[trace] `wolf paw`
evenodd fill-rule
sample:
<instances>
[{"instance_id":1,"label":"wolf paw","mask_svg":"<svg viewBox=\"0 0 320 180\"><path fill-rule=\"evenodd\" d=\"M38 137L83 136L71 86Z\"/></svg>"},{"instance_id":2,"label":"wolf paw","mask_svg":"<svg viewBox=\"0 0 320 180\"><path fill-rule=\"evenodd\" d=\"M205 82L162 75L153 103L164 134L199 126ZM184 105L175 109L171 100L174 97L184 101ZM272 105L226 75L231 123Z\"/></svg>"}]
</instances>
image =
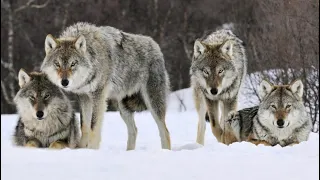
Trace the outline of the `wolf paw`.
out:
<instances>
[{"instance_id":1,"label":"wolf paw","mask_svg":"<svg viewBox=\"0 0 320 180\"><path fill-rule=\"evenodd\" d=\"M100 145L101 138L100 140L99 136L94 132L91 132L90 134L89 141L87 147L87 148L92 149L99 149Z\"/></svg>"},{"instance_id":2,"label":"wolf paw","mask_svg":"<svg viewBox=\"0 0 320 180\"><path fill-rule=\"evenodd\" d=\"M240 117L238 112L236 111L232 111L228 113L227 121L230 125L234 122L239 120Z\"/></svg>"},{"instance_id":3,"label":"wolf paw","mask_svg":"<svg viewBox=\"0 0 320 180\"><path fill-rule=\"evenodd\" d=\"M63 142L58 141L54 141L56 142L51 143L49 147L51 149L63 149L67 147L67 144Z\"/></svg>"},{"instance_id":4,"label":"wolf paw","mask_svg":"<svg viewBox=\"0 0 320 180\"><path fill-rule=\"evenodd\" d=\"M82 135L79 143L79 147L82 148L87 148L88 147L89 139L89 135L88 134L90 133L82 133Z\"/></svg>"},{"instance_id":5,"label":"wolf paw","mask_svg":"<svg viewBox=\"0 0 320 180\"><path fill-rule=\"evenodd\" d=\"M40 147L39 146L39 144L37 142L33 141L28 141L25 145L25 147L34 148Z\"/></svg>"}]
</instances>

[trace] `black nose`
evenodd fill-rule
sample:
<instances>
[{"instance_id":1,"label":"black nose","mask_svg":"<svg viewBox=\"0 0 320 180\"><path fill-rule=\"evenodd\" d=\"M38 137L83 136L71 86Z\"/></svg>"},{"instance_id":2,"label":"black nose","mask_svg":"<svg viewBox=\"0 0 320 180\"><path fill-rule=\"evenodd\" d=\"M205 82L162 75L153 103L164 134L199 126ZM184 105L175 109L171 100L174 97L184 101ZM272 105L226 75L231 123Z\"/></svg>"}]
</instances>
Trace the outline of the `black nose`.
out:
<instances>
[{"instance_id":1,"label":"black nose","mask_svg":"<svg viewBox=\"0 0 320 180\"><path fill-rule=\"evenodd\" d=\"M218 92L217 88L213 88L210 90L211 94L216 95Z\"/></svg>"},{"instance_id":2,"label":"black nose","mask_svg":"<svg viewBox=\"0 0 320 180\"><path fill-rule=\"evenodd\" d=\"M43 111L37 111L36 116L40 119L43 117L44 113Z\"/></svg>"},{"instance_id":3,"label":"black nose","mask_svg":"<svg viewBox=\"0 0 320 180\"><path fill-rule=\"evenodd\" d=\"M61 83L63 87L64 85L64 87L68 86L69 82L68 79L62 79Z\"/></svg>"},{"instance_id":4,"label":"black nose","mask_svg":"<svg viewBox=\"0 0 320 180\"><path fill-rule=\"evenodd\" d=\"M283 119L279 119L277 120L277 124L279 127L283 127L284 123L284 120Z\"/></svg>"}]
</instances>

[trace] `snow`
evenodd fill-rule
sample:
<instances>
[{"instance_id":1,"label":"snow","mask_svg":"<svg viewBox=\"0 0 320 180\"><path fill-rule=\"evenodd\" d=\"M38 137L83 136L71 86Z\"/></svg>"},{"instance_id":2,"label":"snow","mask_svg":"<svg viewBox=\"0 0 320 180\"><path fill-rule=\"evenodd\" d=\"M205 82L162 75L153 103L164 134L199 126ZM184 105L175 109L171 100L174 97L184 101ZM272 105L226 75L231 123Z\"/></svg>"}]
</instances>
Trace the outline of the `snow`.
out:
<instances>
[{"instance_id":1,"label":"snow","mask_svg":"<svg viewBox=\"0 0 320 180\"><path fill-rule=\"evenodd\" d=\"M132 151L126 151L127 135L127 129L118 112L111 112L105 113L103 126L101 146L99 150L81 149L73 150L69 149L59 150L19 148L12 145L11 139L17 119L17 115L1 115L1 179L8 180L86 180L193 180L210 180L214 179L233 180L241 179L252 180L287 180L314 180L319 179L319 134L311 133L308 141L291 147L268 147L261 145L257 146L245 142L237 143L227 146L217 142L212 134L208 123L205 138L205 146L195 143L198 117L193 102L191 89L187 88L171 93L169 98L168 111L166 118L167 125L171 136L172 150L162 150L156 124L149 112L136 113L135 118L138 131L136 150ZM258 80L251 81L248 75L240 92L238 109L249 107L259 103L258 99L252 95L252 89L256 88ZM181 107L178 97L182 98L187 110ZM251 94L250 98L246 97Z\"/></svg>"},{"instance_id":2,"label":"snow","mask_svg":"<svg viewBox=\"0 0 320 180\"><path fill-rule=\"evenodd\" d=\"M262 145L256 146L245 142L233 144L229 146L218 143L213 136L207 124L205 147L195 143L197 126L197 113L192 110L181 112L170 110L167 114L167 125L171 135L172 151L160 149L160 140L157 127L149 112L136 113L135 117L138 133L136 151L125 151L127 139L127 132L126 127L118 112L105 112L101 146L99 150L81 149L73 150L69 149L59 150L19 148L12 145L11 138L17 119L17 115L1 115L1 179L6 180L80 180L185 180L210 180L214 179L233 180L239 179L254 180L278 180L288 179L293 180L314 180L319 179L319 134L312 133L308 141L291 147L267 147Z\"/></svg>"}]
</instances>

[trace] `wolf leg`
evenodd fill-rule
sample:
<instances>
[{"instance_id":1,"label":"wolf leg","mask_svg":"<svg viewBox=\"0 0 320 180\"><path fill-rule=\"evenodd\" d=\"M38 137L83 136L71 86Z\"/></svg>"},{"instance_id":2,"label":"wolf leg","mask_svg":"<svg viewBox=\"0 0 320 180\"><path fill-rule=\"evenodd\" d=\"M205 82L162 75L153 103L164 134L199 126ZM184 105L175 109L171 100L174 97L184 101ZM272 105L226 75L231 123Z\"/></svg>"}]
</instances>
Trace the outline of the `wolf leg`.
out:
<instances>
[{"instance_id":1,"label":"wolf leg","mask_svg":"<svg viewBox=\"0 0 320 180\"><path fill-rule=\"evenodd\" d=\"M200 92L194 89L193 92L193 96L195 105L198 115L198 122L197 137L196 142L199 144L204 145L204 139L206 128L206 122L205 118L206 110L205 103L202 96L201 96Z\"/></svg>"},{"instance_id":2,"label":"wolf leg","mask_svg":"<svg viewBox=\"0 0 320 180\"><path fill-rule=\"evenodd\" d=\"M30 140L26 142L25 147L38 148L41 146L40 142L36 140Z\"/></svg>"},{"instance_id":3,"label":"wolf leg","mask_svg":"<svg viewBox=\"0 0 320 180\"><path fill-rule=\"evenodd\" d=\"M119 102L119 106L120 114L125 123L127 127L128 135L127 146L127 150L134 150L136 145L137 131L137 130L134 119L134 113L127 110L124 106L122 102Z\"/></svg>"},{"instance_id":4,"label":"wolf leg","mask_svg":"<svg viewBox=\"0 0 320 180\"><path fill-rule=\"evenodd\" d=\"M99 149L100 145L101 137L102 123L107 106L106 101L106 89L108 88L102 88L104 89L100 89L93 93L93 106L91 124L91 132L90 134L88 148L93 149Z\"/></svg>"},{"instance_id":5,"label":"wolf leg","mask_svg":"<svg viewBox=\"0 0 320 180\"><path fill-rule=\"evenodd\" d=\"M152 115L155 120L158 127L159 133L161 140L161 144L163 149L171 149L170 134L167 128L165 120L166 110L166 88L164 83L160 84L162 85L158 85L152 84L144 90L142 92L143 97L144 101L145 102L147 107L151 112Z\"/></svg>"},{"instance_id":6,"label":"wolf leg","mask_svg":"<svg viewBox=\"0 0 320 180\"><path fill-rule=\"evenodd\" d=\"M225 127L226 121L228 120L228 116L231 111L237 111L237 100L235 99L231 100L224 100L222 104L223 104L222 113L221 122L220 120L220 125L223 127Z\"/></svg>"},{"instance_id":7,"label":"wolf leg","mask_svg":"<svg viewBox=\"0 0 320 180\"><path fill-rule=\"evenodd\" d=\"M223 131L227 132L232 133L236 139L236 141L240 142L241 140L241 130L240 123L241 125L240 115L238 111L231 111L228 115L225 126L225 130Z\"/></svg>"},{"instance_id":8,"label":"wolf leg","mask_svg":"<svg viewBox=\"0 0 320 180\"><path fill-rule=\"evenodd\" d=\"M78 95L80 108L80 113L81 131L81 137L79 145L80 148L85 148L88 146L89 140L89 136L91 131L90 127L91 123L92 109L92 100L90 96L85 94L80 94L82 95Z\"/></svg>"},{"instance_id":9,"label":"wolf leg","mask_svg":"<svg viewBox=\"0 0 320 180\"><path fill-rule=\"evenodd\" d=\"M63 149L69 146L68 145L66 142L60 141L56 141L52 143L51 143L49 147L49 149Z\"/></svg>"},{"instance_id":10,"label":"wolf leg","mask_svg":"<svg viewBox=\"0 0 320 180\"><path fill-rule=\"evenodd\" d=\"M229 131L227 131L231 129L228 126L227 128L228 124L226 121L228 120L228 116L230 112L238 110L237 109L237 100L235 99L231 99L233 100L226 100L222 101L222 114L220 122L220 124L223 130L223 133L221 137L221 142L225 143L226 144L230 144L237 141L235 136L234 136L232 132Z\"/></svg>"},{"instance_id":11,"label":"wolf leg","mask_svg":"<svg viewBox=\"0 0 320 180\"><path fill-rule=\"evenodd\" d=\"M221 141L221 136L223 132L219 123L219 101L214 101L207 99L206 98L207 111L209 116L211 128L213 134L220 143Z\"/></svg>"}]
</instances>

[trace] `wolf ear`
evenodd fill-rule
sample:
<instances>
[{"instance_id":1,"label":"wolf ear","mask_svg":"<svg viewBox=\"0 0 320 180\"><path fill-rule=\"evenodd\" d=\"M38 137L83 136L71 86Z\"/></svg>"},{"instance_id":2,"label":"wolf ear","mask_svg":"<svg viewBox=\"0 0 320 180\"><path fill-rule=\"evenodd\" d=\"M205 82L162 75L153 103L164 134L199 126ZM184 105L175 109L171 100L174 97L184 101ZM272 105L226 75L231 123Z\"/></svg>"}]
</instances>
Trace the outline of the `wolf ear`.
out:
<instances>
[{"instance_id":1,"label":"wolf ear","mask_svg":"<svg viewBox=\"0 0 320 180\"><path fill-rule=\"evenodd\" d=\"M296 94L300 97L302 98L303 94L303 87L304 89L302 81L299 79L300 80L296 80L291 83L289 87L290 87L291 91L295 94Z\"/></svg>"},{"instance_id":2,"label":"wolf ear","mask_svg":"<svg viewBox=\"0 0 320 180\"><path fill-rule=\"evenodd\" d=\"M234 41L230 40L227 40L227 41L223 43L220 49L221 53L230 57L231 59L233 56L233 51Z\"/></svg>"},{"instance_id":3,"label":"wolf ear","mask_svg":"<svg viewBox=\"0 0 320 180\"><path fill-rule=\"evenodd\" d=\"M199 55L203 54L206 48L206 46L199 41L201 40L196 40L194 44L194 56L196 59Z\"/></svg>"},{"instance_id":4,"label":"wolf ear","mask_svg":"<svg viewBox=\"0 0 320 180\"><path fill-rule=\"evenodd\" d=\"M76 41L75 44L76 49L81 51L84 52L86 51L86 41L84 36L82 35L80 35Z\"/></svg>"},{"instance_id":5,"label":"wolf ear","mask_svg":"<svg viewBox=\"0 0 320 180\"><path fill-rule=\"evenodd\" d=\"M19 83L20 88L21 88L27 83L31 80L31 77L22 69L21 68L18 75Z\"/></svg>"},{"instance_id":6,"label":"wolf ear","mask_svg":"<svg viewBox=\"0 0 320 180\"><path fill-rule=\"evenodd\" d=\"M45 51L47 55L51 50L53 50L55 47L56 49L57 43L54 37L50 34L49 33L46 37L45 42Z\"/></svg>"},{"instance_id":7,"label":"wolf ear","mask_svg":"<svg viewBox=\"0 0 320 180\"><path fill-rule=\"evenodd\" d=\"M260 84L258 88L258 92L260 99L262 99L268 94L272 91L273 87L273 84L272 84L266 80L263 80Z\"/></svg>"}]
</instances>

